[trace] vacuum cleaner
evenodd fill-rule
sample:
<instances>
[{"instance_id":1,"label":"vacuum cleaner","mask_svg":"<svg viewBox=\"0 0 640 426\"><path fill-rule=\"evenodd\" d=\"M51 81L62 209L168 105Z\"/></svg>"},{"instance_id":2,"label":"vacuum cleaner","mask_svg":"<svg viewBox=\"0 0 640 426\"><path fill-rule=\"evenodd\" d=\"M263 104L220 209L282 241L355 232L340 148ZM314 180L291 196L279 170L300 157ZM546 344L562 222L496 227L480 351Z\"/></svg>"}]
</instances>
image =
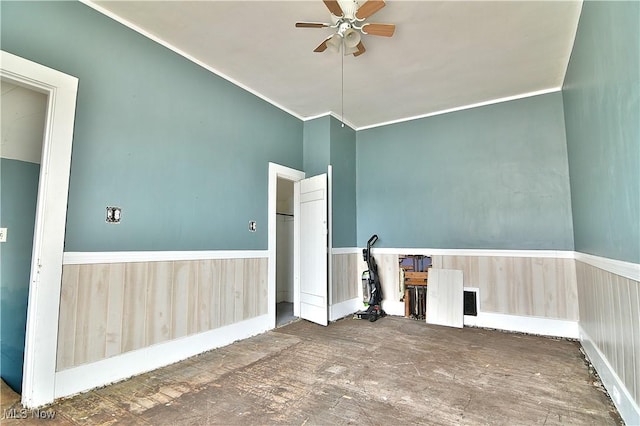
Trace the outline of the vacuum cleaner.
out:
<instances>
[{"instance_id":1,"label":"vacuum cleaner","mask_svg":"<svg viewBox=\"0 0 640 426\"><path fill-rule=\"evenodd\" d=\"M367 241L367 248L363 250L363 256L364 260L367 264L368 270L364 271L362 275L362 280L363 300L364 304L368 306L366 310L356 312L355 318L360 319L367 319L371 322L375 321L379 318L387 316L381 306L382 298L382 291L376 262L371 253L371 248L378 239L378 235L374 235Z\"/></svg>"}]
</instances>

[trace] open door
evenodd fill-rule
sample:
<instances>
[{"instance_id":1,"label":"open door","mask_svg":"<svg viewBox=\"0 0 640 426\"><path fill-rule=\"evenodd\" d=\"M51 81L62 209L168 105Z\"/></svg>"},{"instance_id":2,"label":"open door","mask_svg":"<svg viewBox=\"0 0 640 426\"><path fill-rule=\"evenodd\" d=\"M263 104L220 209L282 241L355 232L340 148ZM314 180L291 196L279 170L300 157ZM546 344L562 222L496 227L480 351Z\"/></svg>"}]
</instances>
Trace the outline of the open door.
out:
<instances>
[{"instance_id":1,"label":"open door","mask_svg":"<svg viewBox=\"0 0 640 426\"><path fill-rule=\"evenodd\" d=\"M299 317L324 326L328 324L328 274L329 238L328 205L329 201L328 180L328 174L322 174L295 183L294 189L295 197L299 202L299 224L300 228L299 239Z\"/></svg>"}]
</instances>

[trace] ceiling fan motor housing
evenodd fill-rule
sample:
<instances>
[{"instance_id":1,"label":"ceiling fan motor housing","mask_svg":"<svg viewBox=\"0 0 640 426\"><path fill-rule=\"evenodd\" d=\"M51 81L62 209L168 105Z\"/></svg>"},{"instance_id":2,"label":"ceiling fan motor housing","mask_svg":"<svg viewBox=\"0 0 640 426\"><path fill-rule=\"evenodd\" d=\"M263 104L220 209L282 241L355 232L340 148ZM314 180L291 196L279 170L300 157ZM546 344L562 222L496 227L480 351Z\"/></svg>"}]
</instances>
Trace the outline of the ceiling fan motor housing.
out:
<instances>
[{"instance_id":1,"label":"ceiling fan motor housing","mask_svg":"<svg viewBox=\"0 0 640 426\"><path fill-rule=\"evenodd\" d=\"M354 0L337 0L343 12L343 17L351 21L355 21L356 19L355 15L359 7L358 1Z\"/></svg>"}]
</instances>

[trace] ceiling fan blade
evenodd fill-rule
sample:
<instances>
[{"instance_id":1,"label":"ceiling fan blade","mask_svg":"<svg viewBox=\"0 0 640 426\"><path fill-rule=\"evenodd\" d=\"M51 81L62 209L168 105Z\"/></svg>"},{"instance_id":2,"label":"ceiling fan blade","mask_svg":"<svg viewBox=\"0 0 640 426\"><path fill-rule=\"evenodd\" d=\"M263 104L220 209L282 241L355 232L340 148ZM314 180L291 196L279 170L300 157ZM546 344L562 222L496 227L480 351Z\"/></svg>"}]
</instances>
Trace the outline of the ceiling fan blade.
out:
<instances>
[{"instance_id":1,"label":"ceiling fan blade","mask_svg":"<svg viewBox=\"0 0 640 426\"><path fill-rule=\"evenodd\" d=\"M337 0L323 0L326 6L332 14L338 17L343 17L344 13Z\"/></svg>"},{"instance_id":2,"label":"ceiling fan blade","mask_svg":"<svg viewBox=\"0 0 640 426\"><path fill-rule=\"evenodd\" d=\"M385 6L385 0L368 0L359 8L356 14L356 19L362 20L367 18L375 13L381 9Z\"/></svg>"},{"instance_id":3,"label":"ceiling fan blade","mask_svg":"<svg viewBox=\"0 0 640 426\"><path fill-rule=\"evenodd\" d=\"M319 52L317 53L323 52L327 49L328 45L328 41L334 36L329 36L331 37L326 38L321 44L314 49L314 52Z\"/></svg>"},{"instance_id":4,"label":"ceiling fan blade","mask_svg":"<svg viewBox=\"0 0 640 426\"><path fill-rule=\"evenodd\" d=\"M389 37L393 36L395 29L395 24L384 24L372 23L370 24L363 24L362 31L366 34Z\"/></svg>"},{"instance_id":5,"label":"ceiling fan blade","mask_svg":"<svg viewBox=\"0 0 640 426\"><path fill-rule=\"evenodd\" d=\"M330 24L322 23L321 23L301 22L297 22L295 25L296 28L322 28L330 26L328 25Z\"/></svg>"},{"instance_id":6,"label":"ceiling fan blade","mask_svg":"<svg viewBox=\"0 0 640 426\"><path fill-rule=\"evenodd\" d=\"M356 47L358 49L354 54L353 52L354 57L357 57L364 53L365 53L366 50L363 43L361 42L360 41Z\"/></svg>"}]
</instances>

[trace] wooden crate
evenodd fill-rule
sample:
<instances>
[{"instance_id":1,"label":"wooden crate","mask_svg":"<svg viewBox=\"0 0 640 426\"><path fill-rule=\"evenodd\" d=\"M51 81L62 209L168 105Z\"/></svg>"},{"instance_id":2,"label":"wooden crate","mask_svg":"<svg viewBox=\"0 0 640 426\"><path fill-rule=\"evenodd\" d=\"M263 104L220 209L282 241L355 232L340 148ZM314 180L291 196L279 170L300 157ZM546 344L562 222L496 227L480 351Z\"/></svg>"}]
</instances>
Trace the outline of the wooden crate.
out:
<instances>
[{"instance_id":1,"label":"wooden crate","mask_svg":"<svg viewBox=\"0 0 640 426\"><path fill-rule=\"evenodd\" d=\"M428 277L428 272L412 272L406 271L404 275L405 275L405 285L427 285Z\"/></svg>"}]
</instances>

